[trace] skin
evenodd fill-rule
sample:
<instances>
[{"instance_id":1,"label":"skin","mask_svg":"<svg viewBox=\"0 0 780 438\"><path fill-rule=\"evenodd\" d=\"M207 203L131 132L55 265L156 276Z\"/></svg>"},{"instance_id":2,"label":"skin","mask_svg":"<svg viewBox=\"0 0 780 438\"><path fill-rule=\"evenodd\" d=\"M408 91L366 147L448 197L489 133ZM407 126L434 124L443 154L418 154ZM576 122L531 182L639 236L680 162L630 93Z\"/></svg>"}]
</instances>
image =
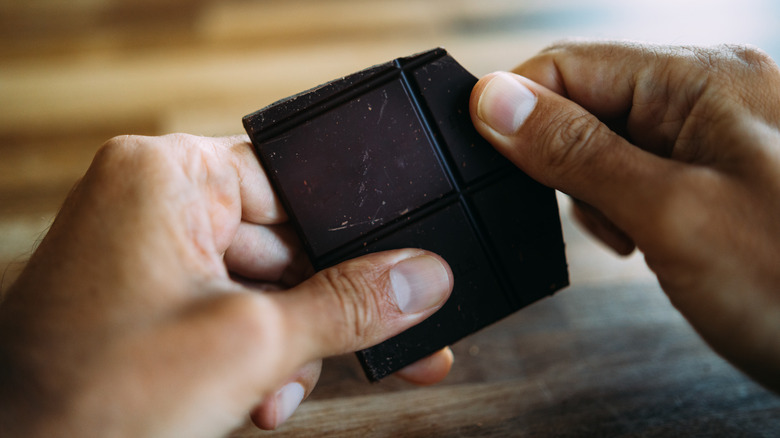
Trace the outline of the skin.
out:
<instances>
[{"instance_id":1,"label":"skin","mask_svg":"<svg viewBox=\"0 0 780 438\"><path fill-rule=\"evenodd\" d=\"M98 152L90 169L70 194L53 226L0 306L0 430L11 436L68 436L199 437L222 436L251 417L259 427L276 428L312 389L319 375L321 358L371 346L421 321L445 303L453 284L451 270L439 257L421 250L401 250L369 255L314 274L245 137L217 139L173 135L162 137L124 137L111 140ZM446 377L453 359L449 350L444 350L398 373L403 377L424 385ZM410 283L415 300L398 300L400 288L391 276L400 273L418 281ZM293 397L281 397L279 391L294 382Z\"/></svg>"},{"instance_id":2,"label":"skin","mask_svg":"<svg viewBox=\"0 0 780 438\"><path fill-rule=\"evenodd\" d=\"M575 215L601 240L623 255L638 247L673 304L715 350L769 388L780 391L780 268L780 70L766 54L752 47L726 46L706 48L653 46L633 43L576 41L555 45L517 67L513 73L494 73L481 79L472 93L471 114L476 127L497 149L534 178L577 199Z\"/></svg>"}]
</instances>

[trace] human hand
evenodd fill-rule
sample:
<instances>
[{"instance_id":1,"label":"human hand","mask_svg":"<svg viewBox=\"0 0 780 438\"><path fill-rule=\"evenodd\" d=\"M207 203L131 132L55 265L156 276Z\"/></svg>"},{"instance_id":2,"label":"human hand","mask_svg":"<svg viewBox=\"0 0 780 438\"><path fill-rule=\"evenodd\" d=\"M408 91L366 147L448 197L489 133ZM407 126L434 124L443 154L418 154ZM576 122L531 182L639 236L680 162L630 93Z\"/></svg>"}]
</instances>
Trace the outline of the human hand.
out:
<instances>
[{"instance_id":1,"label":"human hand","mask_svg":"<svg viewBox=\"0 0 780 438\"><path fill-rule=\"evenodd\" d=\"M574 42L556 45L517 67L514 73L494 73L480 80L472 93L471 114L478 131L509 159L537 180L578 199L575 213L594 234L622 255L630 253L636 244L672 302L716 351L774 390L780 390L780 268L780 71L768 56L753 48L724 46L712 48L650 46L630 43Z\"/></svg>"},{"instance_id":2,"label":"human hand","mask_svg":"<svg viewBox=\"0 0 780 438\"><path fill-rule=\"evenodd\" d=\"M319 358L369 347L419 322L443 305L454 283L450 269L439 257L421 250L401 250L372 254L314 274L246 139L242 138L213 139L174 135L156 138L130 137L114 139L101 149L90 168L68 198L48 234L0 306L0 429L10 436L221 436L240 424L251 409L253 421L264 428L276 428L311 390L319 375ZM432 383L445 377L453 360L450 351L444 350L398 373L417 383Z\"/></svg>"}]
</instances>

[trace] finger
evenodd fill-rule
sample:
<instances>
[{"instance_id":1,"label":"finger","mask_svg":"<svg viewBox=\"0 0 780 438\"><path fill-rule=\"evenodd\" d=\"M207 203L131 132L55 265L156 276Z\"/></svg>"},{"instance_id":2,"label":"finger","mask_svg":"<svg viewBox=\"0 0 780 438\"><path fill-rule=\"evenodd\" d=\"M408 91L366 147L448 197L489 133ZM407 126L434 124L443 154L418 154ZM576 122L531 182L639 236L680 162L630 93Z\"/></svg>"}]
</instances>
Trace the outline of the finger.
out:
<instances>
[{"instance_id":1,"label":"finger","mask_svg":"<svg viewBox=\"0 0 780 438\"><path fill-rule=\"evenodd\" d=\"M238 175L242 208L242 219L249 222L260 224L277 224L286 220L287 216L270 184L265 172L255 154L252 146L247 136L235 136L215 139L228 154L229 162L234 168Z\"/></svg>"},{"instance_id":2,"label":"finger","mask_svg":"<svg viewBox=\"0 0 780 438\"><path fill-rule=\"evenodd\" d=\"M224 257L225 263L229 271L248 280L277 283L283 286L293 287L311 275L311 265L293 229L286 225L272 225L264 226L243 222L237 228L233 241L226 251Z\"/></svg>"},{"instance_id":3,"label":"finger","mask_svg":"<svg viewBox=\"0 0 780 438\"><path fill-rule=\"evenodd\" d=\"M643 215L664 197L658 195L673 189L675 164L635 147L609 129L594 116L578 105L543 87L521 76L500 72L483 77L473 89L470 110L476 129L503 154L533 178L544 184L562 191L595 207L621 228L633 236L632 231L641 229L641 224L648 219Z\"/></svg>"},{"instance_id":4,"label":"finger","mask_svg":"<svg viewBox=\"0 0 780 438\"><path fill-rule=\"evenodd\" d=\"M303 367L272 395L265 398L261 404L252 410L249 417L258 428L266 430L275 430L291 417L302 401L306 399L314 388L320 376L322 365L322 361L314 361Z\"/></svg>"},{"instance_id":5,"label":"finger","mask_svg":"<svg viewBox=\"0 0 780 438\"><path fill-rule=\"evenodd\" d=\"M648 52L628 43L612 43L571 41L558 44L550 47L516 67L513 72L528 78L554 92L578 103L589 112L603 119L610 119L626 112L632 107L637 70L646 67L645 57Z\"/></svg>"},{"instance_id":6,"label":"finger","mask_svg":"<svg viewBox=\"0 0 780 438\"><path fill-rule=\"evenodd\" d=\"M629 236L608 219L599 211L591 206L581 201L575 199L572 208L573 215L577 221L581 224L595 237L611 248L620 255L628 255L632 253L635 248L635 244Z\"/></svg>"},{"instance_id":7,"label":"finger","mask_svg":"<svg viewBox=\"0 0 780 438\"><path fill-rule=\"evenodd\" d=\"M448 375L454 361L454 356L449 346L398 371L393 375L409 382L419 385L428 385L437 383L441 381Z\"/></svg>"},{"instance_id":8,"label":"finger","mask_svg":"<svg viewBox=\"0 0 780 438\"><path fill-rule=\"evenodd\" d=\"M290 380L291 370L298 370L306 364L324 357L360 350L379 343L422 321L441 307L452 291L453 279L449 266L439 256L422 250L408 249L370 254L324 270L298 286L284 293L264 294L250 293L233 282L216 282L210 286L226 293L206 295L182 312L177 312L176 323L167 324L169 336L158 335L157 350L147 357L162 357L188 372L165 376L166 386L178 389L177 396L184 394L192 404L211 403L222 408L210 415L220 418L221 427L228 427L237 416L276 392ZM301 391L293 386L288 391Z\"/></svg>"},{"instance_id":9,"label":"finger","mask_svg":"<svg viewBox=\"0 0 780 438\"><path fill-rule=\"evenodd\" d=\"M212 287L223 289L228 293L211 294L196 303L182 315L170 343L159 342L160 352L167 352L170 345L177 345L174 354L184 368L186 363L197 358L198 366L176 378L171 387L183 388L186 382L200 381L200 396L222 404L234 414L242 407L245 411L290 381L291 373L308 363L330 356L360 350L381 342L424 320L443 305L452 289L453 279L451 269L439 256L423 250L407 249L370 254L323 270L298 286L283 293L253 294L233 282L215 283ZM221 389L214 393L217 380ZM196 337L185 335L198 332Z\"/></svg>"},{"instance_id":10,"label":"finger","mask_svg":"<svg viewBox=\"0 0 780 438\"><path fill-rule=\"evenodd\" d=\"M571 41L554 45L517 67L514 71L574 101L612 127L616 127L638 146L659 155L683 161L692 161L698 158L696 145L704 138L711 138L713 145L733 151L729 143L721 141L720 132L713 133L711 121L727 115L733 107L742 108L754 114L764 114L768 123L777 126L779 112L771 99L757 98L757 89L768 96L775 90L772 86L778 67L772 58L755 47L728 45L713 47L670 46L608 41Z\"/></svg>"},{"instance_id":11,"label":"finger","mask_svg":"<svg viewBox=\"0 0 780 438\"><path fill-rule=\"evenodd\" d=\"M320 272L297 287L282 294L275 294L271 297L277 301L284 317L289 338L287 344L307 361L363 349L383 341L422 321L440 308L449 296L453 285L452 271L440 257L422 250L407 249L370 254L338 265Z\"/></svg>"},{"instance_id":12,"label":"finger","mask_svg":"<svg viewBox=\"0 0 780 438\"><path fill-rule=\"evenodd\" d=\"M517 67L514 72L526 77L577 103L601 120L613 127L612 121L618 120L622 126L617 127L638 146L662 156L670 157L685 122L700 94L705 81L712 76L712 71L700 62L698 49L679 47L657 46L627 42L599 42L580 41L562 43L549 48Z\"/></svg>"}]
</instances>

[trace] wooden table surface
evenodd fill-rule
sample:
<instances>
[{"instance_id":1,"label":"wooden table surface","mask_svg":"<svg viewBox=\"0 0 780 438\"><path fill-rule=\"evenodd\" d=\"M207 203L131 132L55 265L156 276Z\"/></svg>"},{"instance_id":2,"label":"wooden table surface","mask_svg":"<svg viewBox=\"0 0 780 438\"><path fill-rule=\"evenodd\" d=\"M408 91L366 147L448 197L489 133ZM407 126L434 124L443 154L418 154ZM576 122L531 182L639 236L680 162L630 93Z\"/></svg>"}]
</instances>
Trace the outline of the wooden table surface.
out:
<instances>
[{"instance_id":1,"label":"wooden table surface","mask_svg":"<svg viewBox=\"0 0 780 438\"><path fill-rule=\"evenodd\" d=\"M282 97L376 63L441 45L476 75L509 68L558 39L577 36L634 39L685 44L753 43L779 59L780 6L761 0L690 2L665 0L625 2L614 0L424 0L222 0L70 0L0 0L0 268L4 274L1 291L6 290L47 228L69 188L86 169L95 150L110 136L129 133L156 134L178 131L209 135L241 133L240 117ZM236 436L780 436L780 398L750 381L709 350L669 303L638 254L626 259L616 258L582 234L566 214L567 198L560 196L572 286L455 345L456 365L444 383L420 389L391 378L377 384L368 384L352 355L327 360L319 386L286 426L271 434L243 427Z\"/></svg>"}]
</instances>

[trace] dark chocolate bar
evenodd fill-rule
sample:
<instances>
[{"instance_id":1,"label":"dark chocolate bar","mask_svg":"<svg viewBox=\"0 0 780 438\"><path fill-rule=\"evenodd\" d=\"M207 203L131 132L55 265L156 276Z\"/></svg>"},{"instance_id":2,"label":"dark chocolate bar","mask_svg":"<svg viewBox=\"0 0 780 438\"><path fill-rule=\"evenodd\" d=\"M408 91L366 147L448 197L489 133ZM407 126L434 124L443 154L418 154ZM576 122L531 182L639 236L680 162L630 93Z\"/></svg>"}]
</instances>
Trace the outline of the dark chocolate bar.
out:
<instances>
[{"instance_id":1,"label":"dark chocolate bar","mask_svg":"<svg viewBox=\"0 0 780 438\"><path fill-rule=\"evenodd\" d=\"M532 180L494 150L474 129L468 111L469 94L477 79L440 48L369 68L280 101L242 119L262 164L298 232L314 266L318 270L370 252L416 246L440 254L451 266L456 282L451 296L443 308L420 324L380 344L357 353L368 379L376 381L568 285L568 274L555 192Z\"/></svg>"}]
</instances>

